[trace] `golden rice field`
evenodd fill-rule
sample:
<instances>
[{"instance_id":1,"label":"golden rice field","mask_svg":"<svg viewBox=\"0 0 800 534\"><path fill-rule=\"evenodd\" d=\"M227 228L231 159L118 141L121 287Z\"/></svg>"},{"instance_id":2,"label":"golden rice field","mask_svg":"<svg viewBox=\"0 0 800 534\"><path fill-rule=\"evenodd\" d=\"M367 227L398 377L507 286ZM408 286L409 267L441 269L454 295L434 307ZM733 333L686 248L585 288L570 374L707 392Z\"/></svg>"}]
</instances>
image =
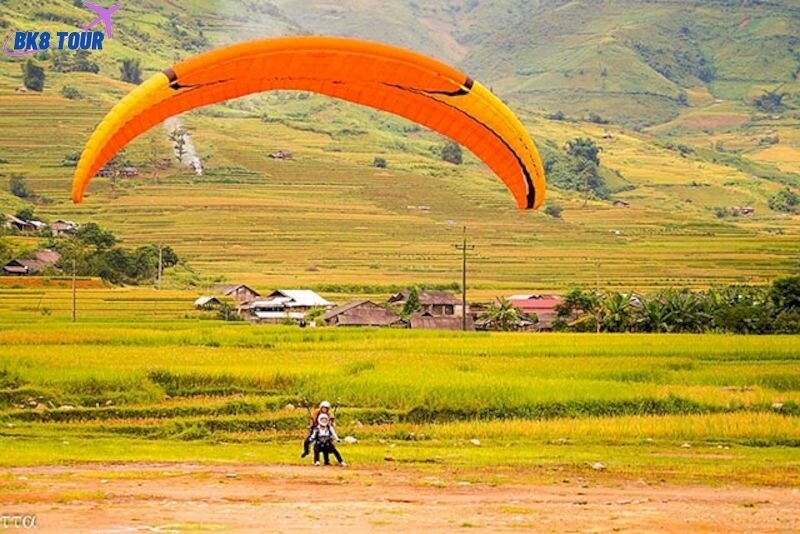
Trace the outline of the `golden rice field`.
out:
<instances>
[{"instance_id":1,"label":"golden rice field","mask_svg":"<svg viewBox=\"0 0 800 534\"><path fill-rule=\"evenodd\" d=\"M339 434L357 438L357 443L341 444L346 458L366 466L398 461L420 467L518 469L537 479L560 476L554 468L591 472L590 464L601 461L614 476L673 481L735 481L748 484L793 484L799 482L800 366L797 337L746 337L711 335L618 335L455 333L397 330L302 329L290 327L259 327L197 319L170 320L143 315L135 322L107 318L70 324L53 316L23 323L3 314L0 331L0 463L14 466L78 460L109 461L137 460L216 461L297 463L305 416L304 399L337 401Z\"/></svg>"}]
</instances>

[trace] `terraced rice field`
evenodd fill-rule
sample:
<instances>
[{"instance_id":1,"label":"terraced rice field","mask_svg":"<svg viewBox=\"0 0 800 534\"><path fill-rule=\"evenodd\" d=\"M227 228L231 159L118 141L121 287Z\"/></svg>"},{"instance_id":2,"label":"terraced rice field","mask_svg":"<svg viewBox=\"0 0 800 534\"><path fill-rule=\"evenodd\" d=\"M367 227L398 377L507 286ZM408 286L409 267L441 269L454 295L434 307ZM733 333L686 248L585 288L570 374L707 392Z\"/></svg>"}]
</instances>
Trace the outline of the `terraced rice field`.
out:
<instances>
[{"instance_id":1,"label":"terraced rice field","mask_svg":"<svg viewBox=\"0 0 800 534\"><path fill-rule=\"evenodd\" d=\"M0 330L0 420L0 459L8 466L79 460L225 461L295 463L305 420L304 400L332 399L340 404L337 423L341 436L356 436L358 443L341 445L347 458L362 465L379 465L387 461L470 468L514 466L541 477L549 465L581 471L600 461L619 477L665 478L674 482L721 480L750 484L797 483L800 388L797 337L764 337L653 335L573 335L471 334L416 331L266 328L203 321L65 324L52 320L24 326L6 320Z\"/></svg>"}]
</instances>

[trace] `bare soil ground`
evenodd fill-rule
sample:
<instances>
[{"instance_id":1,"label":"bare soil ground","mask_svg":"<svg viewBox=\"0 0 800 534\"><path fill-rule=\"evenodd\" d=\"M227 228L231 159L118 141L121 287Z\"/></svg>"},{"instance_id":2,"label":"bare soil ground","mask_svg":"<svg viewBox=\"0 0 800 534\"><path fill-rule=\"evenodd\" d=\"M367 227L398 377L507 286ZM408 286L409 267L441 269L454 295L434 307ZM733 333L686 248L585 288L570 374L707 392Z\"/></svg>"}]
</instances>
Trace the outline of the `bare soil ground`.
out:
<instances>
[{"instance_id":1,"label":"bare soil ground","mask_svg":"<svg viewBox=\"0 0 800 534\"><path fill-rule=\"evenodd\" d=\"M482 481L473 471L467 483L465 473L424 471L406 467L356 468L255 465L209 465L165 463L126 463L18 468L6 469L0 481L0 514L36 514L38 532L101 532L106 533L215 531L270 532L456 531L469 528L485 531L533 530L598 532L624 530L680 532L693 531L800 531L800 494L796 488L678 486L604 479L599 483L577 478L556 483L524 483L494 484Z\"/></svg>"}]
</instances>

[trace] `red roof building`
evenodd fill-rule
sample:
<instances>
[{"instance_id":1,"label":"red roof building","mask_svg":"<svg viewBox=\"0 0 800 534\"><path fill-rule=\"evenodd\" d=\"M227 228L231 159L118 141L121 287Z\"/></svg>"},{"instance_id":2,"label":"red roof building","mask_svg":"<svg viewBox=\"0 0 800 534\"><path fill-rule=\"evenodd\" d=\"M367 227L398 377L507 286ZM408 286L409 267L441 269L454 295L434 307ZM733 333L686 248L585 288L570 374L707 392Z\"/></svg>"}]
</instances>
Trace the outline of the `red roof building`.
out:
<instances>
[{"instance_id":1,"label":"red roof building","mask_svg":"<svg viewBox=\"0 0 800 534\"><path fill-rule=\"evenodd\" d=\"M511 295L507 300L517 309L528 315L536 315L538 319L538 330L549 329L552 322L557 317L556 306L563 303L563 298L556 295Z\"/></svg>"}]
</instances>

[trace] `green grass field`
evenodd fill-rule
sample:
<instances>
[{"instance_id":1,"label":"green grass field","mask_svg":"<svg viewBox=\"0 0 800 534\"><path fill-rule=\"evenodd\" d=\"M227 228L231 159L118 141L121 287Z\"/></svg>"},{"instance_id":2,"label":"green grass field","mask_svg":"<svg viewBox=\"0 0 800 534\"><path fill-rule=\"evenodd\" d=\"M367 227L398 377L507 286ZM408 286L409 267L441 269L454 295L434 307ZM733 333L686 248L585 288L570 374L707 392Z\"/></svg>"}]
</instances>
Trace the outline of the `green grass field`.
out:
<instances>
[{"instance_id":1,"label":"green grass field","mask_svg":"<svg viewBox=\"0 0 800 534\"><path fill-rule=\"evenodd\" d=\"M196 320L68 323L53 319L25 326L5 319L0 328L0 460L7 466L73 461L176 460L296 463L304 424L303 398L339 400L339 434L356 436L358 444L342 444L343 453L352 461L372 465L393 462L452 469L522 469L532 478L561 476L550 468L592 472L589 463L602 462L615 477L755 484L795 484L800 463L800 387L797 337L764 337L653 335L583 335L467 334L416 331L270 328Z\"/></svg>"}]
</instances>

